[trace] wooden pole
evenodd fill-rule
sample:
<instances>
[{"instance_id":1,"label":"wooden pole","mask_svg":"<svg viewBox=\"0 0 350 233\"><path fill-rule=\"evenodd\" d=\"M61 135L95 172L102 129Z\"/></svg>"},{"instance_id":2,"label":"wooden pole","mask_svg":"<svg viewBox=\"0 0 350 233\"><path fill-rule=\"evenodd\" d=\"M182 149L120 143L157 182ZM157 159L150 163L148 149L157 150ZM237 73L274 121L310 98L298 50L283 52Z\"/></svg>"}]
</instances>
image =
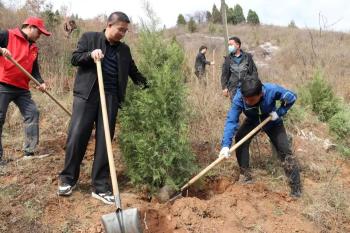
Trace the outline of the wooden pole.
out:
<instances>
[{"instance_id":1,"label":"wooden pole","mask_svg":"<svg viewBox=\"0 0 350 233\"><path fill-rule=\"evenodd\" d=\"M222 19L222 23L224 27L224 32L225 46L225 50L226 52L225 53L227 57L228 53L228 33L227 20L226 9L226 5L225 0L221 0L221 9Z\"/></svg>"},{"instance_id":2,"label":"wooden pole","mask_svg":"<svg viewBox=\"0 0 350 233\"><path fill-rule=\"evenodd\" d=\"M110 174L112 182L113 193L115 197L115 201L117 206L117 209L121 209L121 203L119 189L117 179L116 171L114 161L112 146L111 139L109 124L107 112L107 108L105 96L104 86L102 72L101 62L100 60L96 60L97 71L98 77L98 82L100 97L101 106L103 122L105 138L107 151L108 161L110 170Z\"/></svg>"},{"instance_id":3,"label":"wooden pole","mask_svg":"<svg viewBox=\"0 0 350 233\"><path fill-rule=\"evenodd\" d=\"M214 64L212 66L212 79L215 84L215 64L216 66L215 59L215 50L216 50L214 47L213 52L213 59L212 60Z\"/></svg>"}]
</instances>

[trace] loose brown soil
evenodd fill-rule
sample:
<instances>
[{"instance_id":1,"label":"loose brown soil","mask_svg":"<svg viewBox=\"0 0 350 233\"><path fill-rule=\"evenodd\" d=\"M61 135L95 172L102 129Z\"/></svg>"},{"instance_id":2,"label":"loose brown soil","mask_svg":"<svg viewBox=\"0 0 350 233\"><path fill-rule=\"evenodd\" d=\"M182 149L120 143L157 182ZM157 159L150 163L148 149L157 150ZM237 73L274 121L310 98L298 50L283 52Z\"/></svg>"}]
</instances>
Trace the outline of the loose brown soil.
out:
<instances>
[{"instance_id":1,"label":"loose brown soil","mask_svg":"<svg viewBox=\"0 0 350 233\"><path fill-rule=\"evenodd\" d=\"M288 194L289 190L282 176L275 178L257 165L254 171L255 183L247 185L243 185L235 181L239 178L237 172L212 174L194 185L185 196L172 203L160 204L155 198L149 199L146 193L138 191L129 185L127 179L123 174L123 167L118 165L122 193L121 197L124 208L138 208L141 213L142 226L145 233L193 233L216 232L220 233L243 232L316 232L338 230L350 230L349 218L342 216L336 221L343 221L341 225L334 225L328 230L310 217L310 213L306 212L307 202L312 200L313 191L319 188L323 179L315 172L308 171L304 177L304 197L298 200L291 199ZM115 206L108 206L90 197L91 188L89 175L91 168L93 145L90 145L81 169L81 175L78 187L71 197L63 198L56 195L58 173L64 164L64 136L58 139L42 143L51 155L42 159L22 160L20 156L20 152L16 152L7 166L0 168L0 205L0 232L84 232L88 233L103 232L100 217L115 210ZM350 183L350 167L347 161L335 158L334 162L340 171L335 176L335 180L343 182L348 188ZM312 146L296 137L296 149L300 148L313 154ZM201 145L194 145L194 150L199 150L201 155L208 156L209 151L205 143ZM211 157L202 158L199 162L205 164ZM233 158L226 169L230 171L230 166L236 162ZM262 152L268 149L262 141ZM298 153L303 160L303 153ZM325 159L323 154L318 159Z\"/></svg>"}]
</instances>

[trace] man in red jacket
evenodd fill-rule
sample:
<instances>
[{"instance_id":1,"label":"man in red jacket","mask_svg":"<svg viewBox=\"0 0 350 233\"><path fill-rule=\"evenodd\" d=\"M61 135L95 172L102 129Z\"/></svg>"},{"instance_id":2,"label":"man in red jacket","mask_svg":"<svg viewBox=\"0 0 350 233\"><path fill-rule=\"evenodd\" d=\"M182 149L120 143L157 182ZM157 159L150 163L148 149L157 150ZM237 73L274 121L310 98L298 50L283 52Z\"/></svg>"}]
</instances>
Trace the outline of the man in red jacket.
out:
<instances>
[{"instance_id":1,"label":"man in red jacket","mask_svg":"<svg viewBox=\"0 0 350 233\"><path fill-rule=\"evenodd\" d=\"M30 156L34 155L34 151L39 140L39 128L38 124L39 120L39 113L36 105L32 99L29 89L29 78L12 63L5 56L11 56L22 66L36 79L42 84L36 88L42 91L46 90L46 86L40 75L38 61L38 48L35 43L40 38L41 34L48 36L52 35L46 29L42 19L34 17L30 17L24 21L21 28L10 29L4 31L0 31L0 164L5 164L5 162L2 158L3 154L3 150L1 140L2 131L5 120L7 110L10 102L13 101L18 107L24 119L25 131L24 154L26 156Z\"/></svg>"}]
</instances>

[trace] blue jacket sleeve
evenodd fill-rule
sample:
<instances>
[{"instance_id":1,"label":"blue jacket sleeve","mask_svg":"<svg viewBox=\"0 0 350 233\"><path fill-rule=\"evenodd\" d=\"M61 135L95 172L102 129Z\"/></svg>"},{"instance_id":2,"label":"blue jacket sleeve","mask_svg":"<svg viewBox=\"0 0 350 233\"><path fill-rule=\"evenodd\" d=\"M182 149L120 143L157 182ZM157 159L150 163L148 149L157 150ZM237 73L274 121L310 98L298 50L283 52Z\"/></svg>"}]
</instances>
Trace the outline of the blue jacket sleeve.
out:
<instances>
[{"instance_id":1,"label":"blue jacket sleeve","mask_svg":"<svg viewBox=\"0 0 350 233\"><path fill-rule=\"evenodd\" d=\"M239 117L242 111L242 106L240 102L237 98L234 98L230 111L228 113L224 129L224 131L221 145L223 146L221 147L229 147L231 146L233 137L235 134L239 125Z\"/></svg>"},{"instance_id":2,"label":"blue jacket sleeve","mask_svg":"<svg viewBox=\"0 0 350 233\"><path fill-rule=\"evenodd\" d=\"M279 117L280 117L284 116L291 107L295 102L297 98L296 94L291 91L284 88L280 86L276 85L275 92L275 100L279 100L281 101L281 105L280 106L276 111Z\"/></svg>"}]
</instances>

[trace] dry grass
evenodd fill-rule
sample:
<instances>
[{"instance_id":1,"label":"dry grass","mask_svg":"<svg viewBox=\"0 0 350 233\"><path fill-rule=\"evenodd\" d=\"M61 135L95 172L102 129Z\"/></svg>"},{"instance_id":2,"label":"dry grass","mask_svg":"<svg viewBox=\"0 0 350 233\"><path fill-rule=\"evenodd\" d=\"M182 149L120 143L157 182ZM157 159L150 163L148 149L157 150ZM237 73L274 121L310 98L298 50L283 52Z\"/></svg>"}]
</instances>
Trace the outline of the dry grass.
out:
<instances>
[{"instance_id":1,"label":"dry grass","mask_svg":"<svg viewBox=\"0 0 350 233\"><path fill-rule=\"evenodd\" d=\"M254 53L254 59L267 62L268 66L258 67L260 76L265 81L275 82L295 90L310 80L316 69L322 69L326 77L338 95L350 101L350 34L335 32L321 32L314 30L304 30L271 26L254 27L246 25L240 25L229 28L229 34L239 36L243 43L243 48ZM230 106L230 101L222 95L220 83L221 67L223 60L224 50L221 25L213 25L214 29L204 25L200 25L196 33L190 34L183 28L172 29L165 32L167 38L175 37L183 46L186 53L187 64L191 75L187 81L188 87L188 100L191 107L190 138L195 148L209 150L209 156L204 158L202 154L197 154L198 160L205 166L215 159L220 147L221 139L227 112ZM321 226L325 232L348 232L350 223L348 188L340 182L341 176L337 167L338 156L335 152L330 154L323 152L320 145L313 142L301 143L297 139L294 149L301 162L304 180L311 180L315 186L306 187L305 208L304 215L312 221ZM52 93L70 110L72 102L72 86L74 79L75 69L70 64L70 56L76 45L77 38L68 39L64 38L63 27L59 24L50 38L42 37L39 42L42 77L49 83ZM40 112L41 148L45 147L47 141L64 138L69 121L69 117L49 99L44 95L36 91L32 91L34 100L38 105ZM16 151L21 150L23 130L22 119L17 108L11 105L7 115L3 136L3 143L6 149L5 157L10 158ZM268 179L272 186L285 187L285 183L273 176L280 176L280 171L273 170L278 164L271 161L276 159L270 156L269 143L263 137L259 144L264 148L258 158L255 147L252 159L256 167L269 170ZM213 66L207 67L207 85L201 84L193 74L194 59L202 43L208 46L207 59L216 61L213 71ZM17 26L29 15L24 11L6 11L0 10L0 28L11 28ZM296 134L298 129L309 129L315 131L318 136L325 138L327 131L313 115L308 115L303 122L297 125L290 125L290 131ZM104 24L99 20L78 21L81 32L90 31L100 31ZM230 175L232 171L232 166L236 166L236 160L232 160L222 164L213 170L214 175ZM259 45L269 42L281 48L267 61ZM17 194L18 187L14 186L0 191L0 206L5 205L8 200L13 198L13 194ZM35 221L37 215L29 209L36 208L35 199L25 203L26 221ZM134 52L136 47L143 44L138 41L135 27L126 38ZM72 223L68 221L62 225L62 232L67 232ZM88 175L91 167L85 166L83 174ZM255 232L261 232L260 226L256 225ZM7 170L1 170L0 174L6 174ZM53 184L48 181L44 188ZM297 149L307 150L306 154ZM213 59L213 50L216 54Z\"/></svg>"},{"instance_id":2,"label":"dry grass","mask_svg":"<svg viewBox=\"0 0 350 233\"><path fill-rule=\"evenodd\" d=\"M348 232L350 229L349 225L350 215L350 211L348 203L350 197L343 184L337 182L331 178L328 183L323 184L310 192L308 197L304 198L305 204L305 208L303 213L306 217L314 222L323 229L323 232Z\"/></svg>"},{"instance_id":3,"label":"dry grass","mask_svg":"<svg viewBox=\"0 0 350 233\"><path fill-rule=\"evenodd\" d=\"M350 35L336 32L324 32L320 35L318 31L303 30L270 26L261 27L238 26L229 28L230 33L241 37L244 49L253 52L255 60L266 61L259 46L266 42L270 42L274 45L279 46L279 50L271 56L267 66L259 67L260 77L264 80L278 83L294 90L303 85L310 80L317 69L322 69L327 79L335 90L338 96L349 99L350 55ZM325 232L348 232L350 219L348 203L350 199L348 190L341 181L339 162L339 155L333 151L328 153L321 149L323 143L309 142L294 135L295 141L293 149L301 164L303 181L305 179L304 215L319 226ZM200 45L204 44L208 45L207 59L211 61L214 48L215 50L215 74L208 72L209 82L207 86L201 85L194 76L189 83L190 92L189 99L195 113L191 124L192 140L200 143L209 142L211 147L212 157L206 158L203 167L215 159L214 154L218 152L226 114L230 104L228 100L221 96L220 78L223 49L223 40L219 38L221 30L219 25L218 33L210 37L208 27L200 27L198 32L190 34L182 27L169 32L169 36L175 36L185 49L189 66L193 67L194 58ZM256 178L265 180L273 190L288 191L287 184L277 158L271 156L269 144L265 137L259 137L259 148L252 142L252 164L256 169ZM299 118L303 121L295 125L292 120L288 126L291 132L295 134L302 129L309 129L322 139L329 138L326 127L318 121L317 117L307 112L303 112L304 116ZM232 175L232 170L238 170L233 159L213 169L209 175ZM308 180L312 180L316 186L309 186Z\"/></svg>"},{"instance_id":4,"label":"dry grass","mask_svg":"<svg viewBox=\"0 0 350 233\"><path fill-rule=\"evenodd\" d=\"M190 138L193 145L196 151L198 160L202 166L206 166L214 160L215 160L220 149L221 145L221 139L225 122L226 114L230 106L230 100L222 95L221 86L220 86L217 78L218 76L217 71L213 77L212 68L214 67L209 67L206 80L206 85L202 80L198 80L193 74L188 83L189 93L188 100L191 107ZM230 175L232 170L232 162L228 162L227 165L218 166L213 170L212 174L219 175ZM205 153L209 156L204 156Z\"/></svg>"},{"instance_id":5,"label":"dry grass","mask_svg":"<svg viewBox=\"0 0 350 233\"><path fill-rule=\"evenodd\" d=\"M338 95L348 100L350 99L350 36L348 33L334 32L320 32L316 30L298 29L265 25L260 27L245 25L239 25L237 26L229 26L229 35L235 35L241 38L242 42L242 48L253 53L256 60L265 58L259 45L269 42L280 48L269 62L269 66L259 67L259 73L261 78L266 81L277 82L291 88L295 88L303 85L312 78L316 69L321 69L325 74L326 78L335 90ZM217 29L215 33L210 33L209 26L201 25L197 33L189 34L184 27L170 30L169 35L176 36L180 42L184 44L184 48L188 54L196 53L200 45L204 44L208 45L209 51L216 50L218 64L223 61L222 57L224 54L224 46L222 25L213 25Z\"/></svg>"}]
</instances>

